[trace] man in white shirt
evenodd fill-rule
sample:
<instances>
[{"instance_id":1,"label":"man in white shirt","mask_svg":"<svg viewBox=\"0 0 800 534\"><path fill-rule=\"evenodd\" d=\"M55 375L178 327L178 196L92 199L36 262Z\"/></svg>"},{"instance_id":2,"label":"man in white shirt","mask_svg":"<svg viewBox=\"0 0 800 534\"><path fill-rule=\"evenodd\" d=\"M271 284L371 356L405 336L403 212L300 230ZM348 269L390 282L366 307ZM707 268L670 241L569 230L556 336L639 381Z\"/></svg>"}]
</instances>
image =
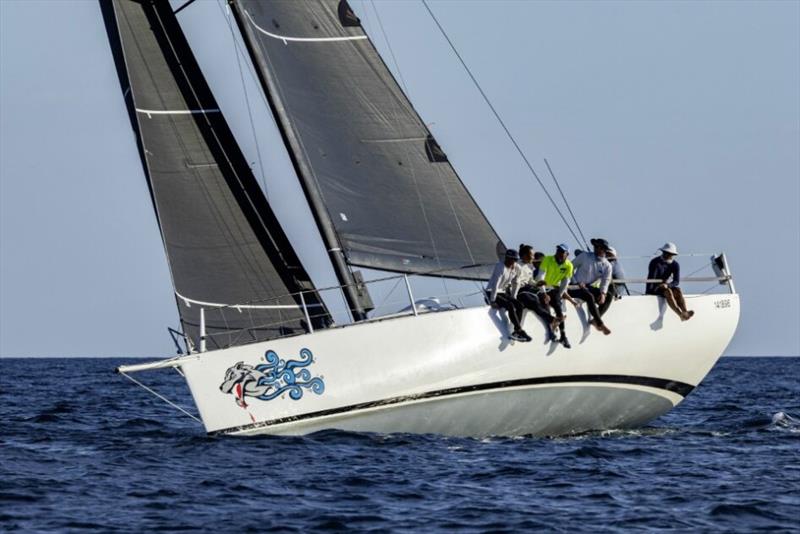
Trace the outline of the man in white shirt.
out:
<instances>
[{"instance_id":1,"label":"man in white shirt","mask_svg":"<svg viewBox=\"0 0 800 534\"><path fill-rule=\"evenodd\" d=\"M554 330L561 322L548 311L549 307L543 301L549 302L549 298L541 286L536 283L537 268L534 264L535 252L532 246L522 244L519 249L521 274L518 283L519 290L516 296L523 307L532 311L541 318L545 325L548 341L553 342L557 341Z\"/></svg>"},{"instance_id":2,"label":"man in white shirt","mask_svg":"<svg viewBox=\"0 0 800 534\"><path fill-rule=\"evenodd\" d=\"M608 290L612 280L612 266L606 258L606 253L610 246L605 239L590 239L591 244L594 248L594 252L585 252L576 257L573 262L574 270L572 285L578 285L578 289L570 289L568 293L572 297L586 302L594 326L606 335L612 333L604 323L597 305L604 306L612 298L608 296ZM599 281L599 287L592 286Z\"/></svg>"},{"instance_id":3,"label":"man in white shirt","mask_svg":"<svg viewBox=\"0 0 800 534\"><path fill-rule=\"evenodd\" d=\"M518 264L519 255L516 250L510 249L506 251L504 259L496 265L486 287L488 303L494 308L501 308L506 310L510 321L515 329L510 336L513 340L528 342L532 339L522 328L520 321L523 309L522 305L515 297L519 289L519 279L521 270Z\"/></svg>"}]
</instances>

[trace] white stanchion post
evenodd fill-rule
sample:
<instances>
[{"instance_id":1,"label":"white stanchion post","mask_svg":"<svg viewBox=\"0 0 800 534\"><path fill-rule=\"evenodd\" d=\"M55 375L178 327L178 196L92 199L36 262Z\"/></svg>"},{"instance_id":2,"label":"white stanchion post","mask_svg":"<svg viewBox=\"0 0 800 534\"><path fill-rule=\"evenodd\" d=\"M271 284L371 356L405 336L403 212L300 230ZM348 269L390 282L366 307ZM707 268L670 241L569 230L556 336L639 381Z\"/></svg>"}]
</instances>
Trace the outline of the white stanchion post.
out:
<instances>
[{"instance_id":1,"label":"white stanchion post","mask_svg":"<svg viewBox=\"0 0 800 534\"><path fill-rule=\"evenodd\" d=\"M313 333L313 328L308 310L304 296L302 290L299 294L304 313L305 317L308 327L309 333Z\"/></svg>"},{"instance_id":2,"label":"white stanchion post","mask_svg":"<svg viewBox=\"0 0 800 534\"><path fill-rule=\"evenodd\" d=\"M403 276L406 287L410 301L412 310L414 315L417 316L418 314L415 303L409 279L407 274L404 274Z\"/></svg>"},{"instance_id":3,"label":"white stanchion post","mask_svg":"<svg viewBox=\"0 0 800 534\"><path fill-rule=\"evenodd\" d=\"M201 353L206 351L206 329L204 308L200 308L200 351Z\"/></svg>"}]
</instances>

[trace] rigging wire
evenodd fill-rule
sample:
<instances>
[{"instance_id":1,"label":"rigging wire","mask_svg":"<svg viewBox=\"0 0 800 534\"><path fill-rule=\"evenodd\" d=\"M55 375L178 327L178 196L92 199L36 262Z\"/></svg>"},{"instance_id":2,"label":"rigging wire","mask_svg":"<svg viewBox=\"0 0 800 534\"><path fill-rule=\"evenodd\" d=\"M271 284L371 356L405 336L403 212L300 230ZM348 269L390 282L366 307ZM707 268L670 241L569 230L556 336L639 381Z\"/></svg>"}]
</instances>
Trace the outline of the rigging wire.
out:
<instances>
[{"instance_id":1,"label":"rigging wire","mask_svg":"<svg viewBox=\"0 0 800 534\"><path fill-rule=\"evenodd\" d=\"M713 265L709 264L705 264L700 267L700 268L696 269L687 275L683 275L682 278L687 279L685 278L689 278L703 270L711 267Z\"/></svg>"},{"instance_id":2,"label":"rigging wire","mask_svg":"<svg viewBox=\"0 0 800 534\"><path fill-rule=\"evenodd\" d=\"M588 242L585 237L580 226L570 205L556 177L553 172L548 160L545 157L544 160L545 164L563 200L582 239L584 244L588 251L590 248Z\"/></svg>"},{"instance_id":3,"label":"rigging wire","mask_svg":"<svg viewBox=\"0 0 800 534\"><path fill-rule=\"evenodd\" d=\"M400 69L399 64L389 40L387 32L386 32L374 0L370 0L373 10L374 11L383 37L391 56L404 92L410 99L410 94L408 90L407 85Z\"/></svg>"},{"instance_id":4,"label":"rigging wire","mask_svg":"<svg viewBox=\"0 0 800 534\"><path fill-rule=\"evenodd\" d=\"M197 417L175 403L171 401L151 388L145 385L124 372L120 372L121 375L127 378L147 391L176 409L198 422L202 424L202 421Z\"/></svg>"},{"instance_id":5,"label":"rigging wire","mask_svg":"<svg viewBox=\"0 0 800 534\"><path fill-rule=\"evenodd\" d=\"M236 39L236 35L234 31L229 17L220 3L217 3L226 22L235 46L235 53L242 87L250 125L254 140L261 177L261 183L265 197L269 200L268 188L267 187L266 178L261 151L249 98L240 57L242 52Z\"/></svg>"},{"instance_id":6,"label":"rigging wire","mask_svg":"<svg viewBox=\"0 0 800 534\"><path fill-rule=\"evenodd\" d=\"M522 149L510 131L487 95L467 65L455 46L429 6L426 0L420 0L426 9L456 56L478 90L490 109L521 157L531 173L539 184L552 205L564 223L575 240L580 244L580 240L568 221L536 172Z\"/></svg>"}]
</instances>

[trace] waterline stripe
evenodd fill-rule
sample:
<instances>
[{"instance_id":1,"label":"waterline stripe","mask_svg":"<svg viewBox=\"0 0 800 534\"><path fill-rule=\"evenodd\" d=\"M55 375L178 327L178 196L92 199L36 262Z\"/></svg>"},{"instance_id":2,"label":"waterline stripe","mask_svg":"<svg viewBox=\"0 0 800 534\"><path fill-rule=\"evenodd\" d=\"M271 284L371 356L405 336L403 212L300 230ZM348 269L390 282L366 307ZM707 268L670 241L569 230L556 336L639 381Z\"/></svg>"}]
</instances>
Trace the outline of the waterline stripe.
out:
<instances>
[{"instance_id":1,"label":"waterline stripe","mask_svg":"<svg viewBox=\"0 0 800 534\"><path fill-rule=\"evenodd\" d=\"M251 424L210 432L209 435L226 434L266 427L292 422L378 407L386 406L433 398L452 396L459 394L527 386L574 383L580 382L587 383L610 383L636 385L666 390L685 397L694 389L692 385L677 381L650 377L623 375L564 375L513 380L450 388L424 393L395 397L387 399L356 404Z\"/></svg>"}]
</instances>

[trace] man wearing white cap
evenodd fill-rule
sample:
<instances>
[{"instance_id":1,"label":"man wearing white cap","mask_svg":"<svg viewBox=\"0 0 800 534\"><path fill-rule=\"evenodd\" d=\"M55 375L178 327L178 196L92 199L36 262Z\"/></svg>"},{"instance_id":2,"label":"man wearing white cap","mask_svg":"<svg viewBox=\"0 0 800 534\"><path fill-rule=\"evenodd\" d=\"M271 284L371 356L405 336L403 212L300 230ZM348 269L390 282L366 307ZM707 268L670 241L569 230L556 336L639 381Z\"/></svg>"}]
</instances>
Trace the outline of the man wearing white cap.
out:
<instances>
[{"instance_id":1,"label":"man wearing white cap","mask_svg":"<svg viewBox=\"0 0 800 534\"><path fill-rule=\"evenodd\" d=\"M694 315L694 311L687 310L685 300L679 285L680 279L680 267L675 258L678 254L677 246L673 243L669 242L659 249L662 254L652 259L649 265L647 280L658 280L662 282L648 282L646 288L646 294L660 296L664 298L671 309L684 321L691 319Z\"/></svg>"}]
</instances>

